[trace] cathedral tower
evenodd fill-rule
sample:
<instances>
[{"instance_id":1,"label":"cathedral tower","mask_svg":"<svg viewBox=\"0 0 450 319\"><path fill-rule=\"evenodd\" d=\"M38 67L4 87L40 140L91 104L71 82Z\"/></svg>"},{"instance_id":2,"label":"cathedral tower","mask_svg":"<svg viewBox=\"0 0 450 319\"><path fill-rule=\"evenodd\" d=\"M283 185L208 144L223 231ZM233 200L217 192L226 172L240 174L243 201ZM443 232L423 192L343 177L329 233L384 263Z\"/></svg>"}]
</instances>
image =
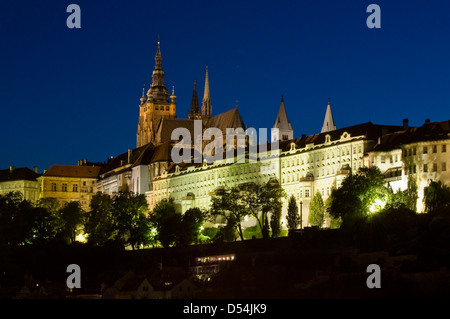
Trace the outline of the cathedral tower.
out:
<instances>
[{"instance_id":1,"label":"cathedral tower","mask_svg":"<svg viewBox=\"0 0 450 319\"><path fill-rule=\"evenodd\" d=\"M211 103L209 86L208 67L206 67L205 85L203 101L202 102L202 107L201 112L202 118L210 118L212 114Z\"/></svg>"},{"instance_id":2,"label":"cathedral tower","mask_svg":"<svg viewBox=\"0 0 450 319\"><path fill-rule=\"evenodd\" d=\"M141 98L139 119L137 133L137 148L150 142L154 142L157 127L162 118L176 118L176 98L173 88L172 95L169 98L169 92L165 86L164 79L164 72L162 68L162 57L160 49L160 43L158 40L158 46L155 58L155 67L152 76L152 83L147 93L147 98L143 95Z\"/></svg>"},{"instance_id":3,"label":"cathedral tower","mask_svg":"<svg viewBox=\"0 0 450 319\"><path fill-rule=\"evenodd\" d=\"M198 94L197 93L196 82L194 79L194 85L192 98L190 111L189 112L189 119L200 119L201 117L199 106Z\"/></svg>"}]
</instances>

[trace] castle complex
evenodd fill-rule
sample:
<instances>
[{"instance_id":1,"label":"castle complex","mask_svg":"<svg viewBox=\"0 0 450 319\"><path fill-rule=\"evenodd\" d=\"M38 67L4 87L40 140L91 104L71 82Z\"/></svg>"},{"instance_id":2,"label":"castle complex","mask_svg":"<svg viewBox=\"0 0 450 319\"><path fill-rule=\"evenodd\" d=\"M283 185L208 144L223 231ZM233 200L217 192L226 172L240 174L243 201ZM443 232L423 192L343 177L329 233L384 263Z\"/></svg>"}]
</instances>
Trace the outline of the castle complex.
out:
<instances>
[{"instance_id":1,"label":"castle complex","mask_svg":"<svg viewBox=\"0 0 450 319\"><path fill-rule=\"evenodd\" d=\"M193 88L192 101L186 118L178 118L177 105L174 86L171 93L165 86L161 49L158 41L151 86L140 99L136 141L136 148L132 148L100 165L79 161L79 169L62 165L52 167L39 178L39 198L63 195L59 201L79 200L82 194L83 206L88 209L90 196L97 191L110 194L121 191L130 191L145 195L150 209L163 199L173 198L179 211L183 213L191 207L209 208L211 197L217 188L251 182L263 183L274 177L279 181L289 197L294 195L303 214L303 226L308 226L309 205L313 197L318 191L326 201L333 188L339 188L344 178L362 167L378 166L394 190L406 190L408 178L415 178L419 189L418 211L423 210L422 202L424 190L430 180L438 180L450 184L450 173L448 169L450 164L450 120L435 122L427 120L419 127L410 127L406 119L397 126L374 124L370 122L339 128L334 121L330 100L326 107L323 125L315 135L294 136L294 126L289 120L287 109L282 96L278 111L272 112L275 120L268 149L255 154L245 153L246 160L242 161L226 159L217 160L213 162L175 163L171 156L172 149L181 140L172 136L173 129L184 128L194 136L195 121L201 121L203 133L207 128L219 128L225 137L227 128L247 130L237 107L215 116L212 110L208 69L206 70L203 99L200 105L195 81ZM286 229L287 199L284 199L282 214L282 226ZM243 226L253 226L256 222L248 219ZM256 156L253 161L248 160L248 156ZM68 196L77 192L80 196Z\"/></svg>"}]
</instances>

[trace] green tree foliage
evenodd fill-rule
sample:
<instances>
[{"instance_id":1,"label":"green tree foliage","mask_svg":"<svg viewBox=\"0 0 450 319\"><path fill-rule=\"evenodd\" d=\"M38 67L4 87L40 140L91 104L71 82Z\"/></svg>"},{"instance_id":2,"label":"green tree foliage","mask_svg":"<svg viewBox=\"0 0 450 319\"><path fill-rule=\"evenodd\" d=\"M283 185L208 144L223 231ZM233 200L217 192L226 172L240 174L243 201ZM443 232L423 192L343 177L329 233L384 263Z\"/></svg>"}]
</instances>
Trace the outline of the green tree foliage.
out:
<instances>
[{"instance_id":1,"label":"green tree foliage","mask_svg":"<svg viewBox=\"0 0 450 319\"><path fill-rule=\"evenodd\" d=\"M4 244L17 245L26 241L30 234L31 228L31 223L28 212L31 208L31 204L25 200L20 192L11 192L0 196L0 243Z\"/></svg>"},{"instance_id":2,"label":"green tree foliage","mask_svg":"<svg viewBox=\"0 0 450 319\"><path fill-rule=\"evenodd\" d=\"M270 213L270 225L272 232L272 237L278 237L281 233L281 224L282 200L284 198L286 198L286 193L279 182L276 178L272 178L265 184L263 190L262 195L262 213L266 221L268 216ZM267 224L264 220L264 227L267 229L263 229L263 237L268 234Z\"/></svg>"},{"instance_id":3,"label":"green tree foliage","mask_svg":"<svg viewBox=\"0 0 450 319\"><path fill-rule=\"evenodd\" d=\"M272 238L278 237L281 233L281 206L277 207L273 207L275 208L271 210L270 221L270 225L272 232Z\"/></svg>"},{"instance_id":4,"label":"green tree foliage","mask_svg":"<svg viewBox=\"0 0 450 319\"><path fill-rule=\"evenodd\" d=\"M105 244L109 241L114 240L115 234L113 213L113 203L112 198L108 195L99 192L92 197L90 205L90 210L87 214L86 222L84 228L85 233L88 235L87 239L88 243L101 246Z\"/></svg>"},{"instance_id":5,"label":"green tree foliage","mask_svg":"<svg viewBox=\"0 0 450 319\"><path fill-rule=\"evenodd\" d=\"M177 242L178 236L178 231L179 231L182 218L181 214L177 213L176 211L174 202L172 198L168 200L164 199L155 206L152 211L150 219L152 224L156 229L157 234L156 239L165 247L169 247L173 245Z\"/></svg>"},{"instance_id":6,"label":"green tree foliage","mask_svg":"<svg viewBox=\"0 0 450 319\"><path fill-rule=\"evenodd\" d=\"M344 224L366 218L370 211L371 206L375 204L377 200L386 200L388 194L383 175L377 167L365 168L362 168L355 174L350 175L344 179L340 188L333 190L331 194L332 201L330 207L330 213L333 218L337 219L341 218Z\"/></svg>"},{"instance_id":7,"label":"green tree foliage","mask_svg":"<svg viewBox=\"0 0 450 319\"><path fill-rule=\"evenodd\" d=\"M325 205L321 195L320 192L316 192L316 193L311 202L309 208L310 212L309 213L308 219L308 223L313 226L323 227L322 226L324 221L325 213Z\"/></svg>"},{"instance_id":8,"label":"green tree foliage","mask_svg":"<svg viewBox=\"0 0 450 319\"><path fill-rule=\"evenodd\" d=\"M240 236L241 240L244 240L243 232L242 227L242 221L249 213L247 209L243 203L241 196L241 192L239 187L233 187L229 188L221 188L217 189L215 193L211 198L211 207L208 213L208 219L213 222L216 222L217 218L222 218L226 220L226 224L230 227L234 227Z\"/></svg>"},{"instance_id":9,"label":"green tree foliage","mask_svg":"<svg viewBox=\"0 0 450 319\"><path fill-rule=\"evenodd\" d=\"M431 181L424 191L424 197L423 201L424 203L425 212L432 212L436 210L440 207L450 203L450 188L444 184L440 181L436 182L437 181Z\"/></svg>"},{"instance_id":10,"label":"green tree foliage","mask_svg":"<svg viewBox=\"0 0 450 319\"><path fill-rule=\"evenodd\" d=\"M299 225L300 221L299 212L299 207L298 207L296 199L294 195L291 195L288 202L287 219L287 223L288 229L297 229Z\"/></svg>"},{"instance_id":11,"label":"green tree foliage","mask_svg":"<svg viewBox=\"0 0 450 319\"><path fill-rule=\"evenodd\" d=\"M264 184L252 183L247 183L229 188L218 188L211 199L211 207L208 213L208 219L213 222L217 222L217 218L221 218L225 220L228 227L234 227L239 235L240 239L244 240L242 225L242 220L247 216L251 216L256 219L263 238L269 237L269 214L270 216L270 225L272 229L272 236L277 236L281 231L281 219L282 197L286 196L284 191L279 182L275 179L271 179L270 181Z\"/></svg>"},{"instance_id":12,"label":"green tree foliage","mask_svg":"<svg viewBox=\"0 0 450 319\"><path fill-rule=\"evenodd\" d=\"M62 233L65 237L69 239L71 243L75 243L76 237L80 232L84 223L84 212L81 207L80 203L78 201L74 201L66 204L60 209L60 217L63 221Z\"/></svg>"},{"instance_id":13,"label":"green tree foliage","mask_svg":"<svg viewBox=\"0 0 450 319\"><path fill-rule=\"evenodd\" d=\"M150 224L147 217L148 213L148 206L146 200L145 195L141 194L135 194L131 192L120 192L112 198L112 212L114 219L114 228L117 233L115 239L126 245L130 245L134 249L138 248L141 245L146 245L150 244Z\"/></svg>"},{"instance_id":14,"label":"green tree foliage","mask_svg":"<svg viewBox=\"0 0 450 319\"><path fill-rule=\"evenodd\" d=\"M201 209L197 208L189 208L182 216L178 233L177 244L180 245L190 245L188 244L196 243L200 235L201 227L204 223L206 214Z\"/></svg>"}]
</instances>

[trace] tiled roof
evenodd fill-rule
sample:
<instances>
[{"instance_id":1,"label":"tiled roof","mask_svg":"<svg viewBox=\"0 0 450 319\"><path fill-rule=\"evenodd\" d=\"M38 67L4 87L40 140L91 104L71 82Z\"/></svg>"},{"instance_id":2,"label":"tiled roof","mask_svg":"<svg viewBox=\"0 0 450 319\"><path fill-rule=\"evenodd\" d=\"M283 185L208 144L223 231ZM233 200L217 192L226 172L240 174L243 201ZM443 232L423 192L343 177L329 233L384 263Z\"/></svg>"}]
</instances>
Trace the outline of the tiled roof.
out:
<instances>
[{"instance_id":1,"label":"tiled roof","mask_svg":"<svg viewBox=\"0 0 450 319\"><path fill-rule=\"evenodd\" d=\"M6 169L0 170L0 182L10 181L21 180L25 180L34 181L41 175L36 173L32 170L28 168L24 167L25 168L14 168L11 173L11 169Z\"/></svg>"},{"instance_id":2,"label":"tiled roof","mask_svg":"<svg viewBox=\"0 0 450 319\"><path fill-rule=\"evenodd\" d=\"M64 165L52 165L47 172L43 174L44 176L63 177L87 178L97 178L102 167L96 166L86 166Z\"/></svg>"},{"instance_id":3,"label":"tiled roof","mask_svg":"<svg viewBox=\"0 0 450 319\"><path fill-rule=\"evenodd\" d=\"M428 141L434 141L438 140L449 139L450 129L450 120L445 121L425 123L425 124L419 127L410 127L405 130L397 131L397 132L385 135L380 139L380 143L376 145L373 149L373 151L381 152L390 150L401 147L401 145L414 143Z\"/></svg>"},{"instance_id":4,"label":"tiled roof","mask_svg":"<svg viewBox=\"0 0 450 319\"><path fill-rule=\"evenodd\" d=\"M237 106L235 108L212 117L206 121L206 127L212 127L219 128L225 134L227 128L243 128L245 131L245 125L239 112Z\"/></svg>"},{"instance_id":5,"label":"tiled roof","mask_svg":"<svg viewBox=\"0 0 450 319\"><path fill-rule=\"evenodd\" d=\"M328 134L330 137L330 141L332 142L340 139L342 135L346 132L352 137L359 136L364 136L365 139L377 141L379 137L383 136L387 134L403 130L403 126L379 125L368 122L335 130L331 131L303 137L285 141L280 141L280 148L284 151L288 151L292 142L295 143L297 148L304 148L308 144L312 143L316 145L325 143L326 137Z\"/></svg>"}]
</instances>

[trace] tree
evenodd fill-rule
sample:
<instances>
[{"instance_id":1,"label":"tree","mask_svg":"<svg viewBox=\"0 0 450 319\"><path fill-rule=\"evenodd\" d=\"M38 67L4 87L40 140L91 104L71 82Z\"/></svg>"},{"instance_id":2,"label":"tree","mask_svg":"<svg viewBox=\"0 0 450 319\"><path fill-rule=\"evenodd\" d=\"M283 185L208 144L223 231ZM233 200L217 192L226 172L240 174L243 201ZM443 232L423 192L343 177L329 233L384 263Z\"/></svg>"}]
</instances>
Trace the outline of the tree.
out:
<instances>
[{"instance_id":1,"label":"tree","mask_svg":"<svg viewBox=\"0 0 450 319\"><path fill-rule=\"evenodd\" d=\"M264 186L262 194L261 193L262 199L262 214L266 220L269 213L270 215L270 225L272 232L272 237L278 237L281 232L281 222L282 202L282 198L286 198L286 193L279 182L276 178L271 178ZM268 223L264 222L265 228ZM266 232L268 231L263 231L263 237Z\"/></svg>"},{"instance_id":2,"label":"tree","mask_svg":"<svg viewBox=\"0 0 450 319\"><path fill-rule=\"evenodd\" d=\"M172 198L168 200L164 199L160 202L156 204L152 211L150 219L152 224L156 229L156 239L165 247L169 247L175 244L178 238L178 234L182 218L180 214L176 212L174 202Z\"/></svg>"},{"instance_id":3,"label":"tree","mask_svg":"<svg viewBox=\"0 0 450 319\"><path fill-rule=\"evenodd\" d=\"M291 195L288 202L287 219L287 223L288 229L297 229L299 225L300 221L299 213L299 209L294 195Z\"/></svg>"},{"instance_id":4,"label":"tree","mask_svg":"<svg viewBox=\"0 0 450 319\"><path fill-rule=\"evenodd\" d=\"M343 224L363 219L373 210L378 209L377 204L381 210L383 205L386 200L388 191L385 185L384 176L377 167L365 168L360 169L357 173L347 176L343 181L341 187L332 191L331 196L332 199L330 207L330 215L336 219L342 218Z\"/></svg>"},{"instance_id":5,"label":"tree","mask_svg":"<svg viewBox=\"0 0 450 319\"><path fill-rule=\"evenodd\" d=\"M25 242L29 237L32 225L32 220L29 211L32 208L31 203L23 199L23 195L19 192L11 192L4 195L0 195L0 243L4 244L17 245Z\"/></svg>"},{"instance_id":6,"label":"tree","mask_svg":"<svg viewBox=\"0 0 450 319\"><path fill-rule=\"evenodd\" d=\"M244 240L243 232L241 222L249 213L242 201L241 195L239 187L235 186L230 188L222 188L216 189L215 194L211 198L211 207L208 213L208 219L213 222L216 222L217 218L220 217L224 218L229 226L235 228L239 235L241 240Z\"/></svg>"},{"instance_id":7,"label":"tree","mask_svg":"<svg viewBox=\"0 0 450 319\"><path fill-rule=\"evenodd\" d=\"M425 212L433 212L438 208L445 205L450 203L450 188L445 185L440 181L436 182L437 181L431 181L428 186L424 190L424 200L423 198Z\"/></svg>"},{"instance_id":8,"label":"tree","mask_svg":"<svg viewBox=\"0 0 450 319\"><path fill-rule=\"evenodd\" d=\"M270 221L270 225L272 232L272 238L278 237L281 233L281 207L276 207L272 210L271 211Z\"/></svg>"},{"instance_id":9,"label":"tree","mask_svg":"<svg viewBox=\"0 0 450 319\"><path fill-rule=\"evenodd\" d=\"M85 225L85 232L88 236L87 239L88 243L101 246L107 242L114 239L116 234L116 231L114 227L113 206L112 198L108 195L99 192L92 197L90 205L91 210L87 214Z\"/></svg>"},{"instance_id":10,"label":"tree","mask_svg":"<svg viewBox=\"0 0 450 319\"><path fill-rule=\"evenodd\" d=\"M30 208L28 213L32 219L31 230L30 235L27 241L32 244L42 244L47 243L55 239L57 235L61 233L63 229L63 222L59 216L57 215L57 211L53 211L49 208L40 206Z\"/></svg>"},{"instance_id":11,"label":"tree","mask_svg":"<svg viewBox=\"0 0 450 319\"><path fill-rule=\"evenodd\" d=\"M148 210L147 202L144 194L135 194L131 192L120 192L113 197L112 203L114 223L114 228L117 233L115 238L125 245L127 244L131 246L133 250L137 248L141 245L148 245L151 239L150 232L150 220L147 218Z\"/></svg>"},{"instance_id":12,"label":"tree","mask_svg":"<svg viewBox=\"0 0 450 319\"><path fill-rule=\"evenodd\" d=\"M179 245L188 245L194 242L196 242L200 234L200 229L204 222L205 214L201 209L197 208L189 208L182 216L182 217L178 234L177 243Z\"/></svg>"},{"instance_id":13,"label":"tree","mask_svg":"<svg viewBox=\"0 0 450 319\"><path fill-rule=\"evenodd\" d=\"M80 203L77 201L73 201L64 205L60 210L60 216L63 221L62 234L67 238L69 238L71 243L75 243L76 237L79 233L84 222L83 217L84 212L81 207Z\"/></svg>"},{"instance_id":14,"label":"tree","mask_svg":"<svg viewBox=\"0 0 450 319\"><path fill-rule=\"evenodd\" d=\"M320 193L321 192L316 192L315 196L313 198L309 207L309 211L308 222L310 225L315 226L322 227L324 221L325 211L325 207L324 202Z\"/></svg>"}]
</instances>

